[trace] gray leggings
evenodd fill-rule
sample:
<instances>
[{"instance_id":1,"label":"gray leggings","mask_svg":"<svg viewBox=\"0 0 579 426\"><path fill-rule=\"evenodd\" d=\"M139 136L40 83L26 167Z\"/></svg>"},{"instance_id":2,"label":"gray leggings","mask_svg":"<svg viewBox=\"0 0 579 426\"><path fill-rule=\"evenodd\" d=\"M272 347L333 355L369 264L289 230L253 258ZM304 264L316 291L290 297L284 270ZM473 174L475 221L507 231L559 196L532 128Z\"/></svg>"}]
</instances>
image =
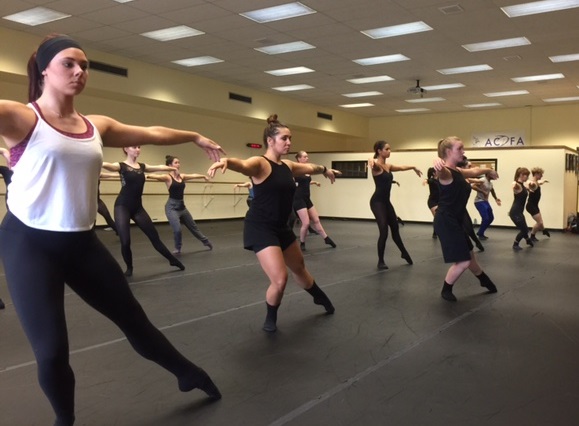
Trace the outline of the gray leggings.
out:
<instances>
[{"instance_id":1,"label":"gray leggings","mask_svg":"<svg viewBox=\"0 0 579 426\"><path fill-rule=\"evenodd\" d=\"M191 214L186 208L183 200L180 200L169 198L165 206L165 210L166 216L172 228L174 236L174 244L176 249L180 250L182 246L182 240L181 223L199 240L204 243L208 241L208 239L199 229Z\"/></svg>"}]
</instances>

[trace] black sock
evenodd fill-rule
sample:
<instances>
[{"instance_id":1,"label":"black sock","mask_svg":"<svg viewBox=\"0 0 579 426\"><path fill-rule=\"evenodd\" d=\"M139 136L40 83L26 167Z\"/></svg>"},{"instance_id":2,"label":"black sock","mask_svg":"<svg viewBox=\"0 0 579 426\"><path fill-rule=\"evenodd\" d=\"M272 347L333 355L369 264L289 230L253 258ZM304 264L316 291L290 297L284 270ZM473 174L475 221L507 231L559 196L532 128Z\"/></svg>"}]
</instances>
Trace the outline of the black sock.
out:
<instances>
[{"instance_id":1,"label":"black sock","mask_svg":"<svg viewBox=\"0 0 579 426\"><path fill-rule=\"evenodd\" d=\"M441 293L442 298L448 301L457 301L457 299L454 295L452 291L453 291L453 285L449 284L445 281L444 282L443 287Z\"/></svg>"},{"instance_id":2,"label":"black sock","mask_svg":"<svg viewBox=\"0 0 579 426\"><path fill-rule=\"evenodd\" d=\"M329 236L327 236L324 240L325 243L332 246L332 248L336 248L337 246Z\"/></svg>"},{"instance_id":3,"label":"black sock","mask_svg":"<svg viewBox=\"0 0 579 426\"><path fill-rule=\"evenodd\" d=\"M273 306L269 304L266 301L267 310L266 319L263 326L263 330L269 332L275 332L277 329L276 323L277 321L277 315L278 309L280 305Z\"/></svg>"},{"instance_id":4,"label":"black sock","mask_svg":"<svg viewBox=\"0 0 579 426\"><path fill-rule=\"evenodd\" d=\"M491 293L496 293L497 289L495 285L489 277L484 272L484 271L479 274L480 275L475 275L479 280L481 286L487 288L490 294Z\"/></svg>"},{"instance_id":5,"label":"black sock","mask_svg":"<svg viewBox=\"0 0 579 426\"><path fill-rule=\"evenodd\" d=\"M328 297L318 286L314 280L313 285L308 289L305 290L312 295L314 300L314 304L323 305L326 310L327 314L334 314L335 309Z\"/></svg>"}]
</instances>

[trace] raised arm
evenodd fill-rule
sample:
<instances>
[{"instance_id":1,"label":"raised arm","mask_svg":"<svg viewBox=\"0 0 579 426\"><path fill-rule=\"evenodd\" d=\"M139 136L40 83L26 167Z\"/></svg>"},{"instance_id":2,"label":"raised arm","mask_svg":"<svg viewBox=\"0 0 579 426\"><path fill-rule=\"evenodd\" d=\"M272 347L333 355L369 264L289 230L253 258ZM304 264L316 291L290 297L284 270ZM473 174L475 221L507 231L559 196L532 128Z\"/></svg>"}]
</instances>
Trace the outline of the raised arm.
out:
<instances>
[{"instance_id":1,"label":"raised arm","mask_svg":"<svg viewBox=\"0 0 579 426\"><path fill-rule=\"evenodd\" d=\"M164 183L170 182L170 178L169 174L156 174L152 173L154 174L146 174L146 179L148 180L152 180L160 182L166 182Z\"/></svg>"},{"instance_id":2,"label":"raised arm","mask_svg":"<svg viewBox=\"0 0 579 426\"><path fill-rule=\"evenodd\" d=\"M220 156L225 154L222 148L215 142L194 131L179 130L160 126L143 127L123 124L107 116L93 115L89 117L98 129L103 141L104 146L113 147L122 147L146 145L174 145L192 142L205 151L209 158L215 161L219 160Z\"/></svg>"},{"instance_id":3,"label":"raised arm","mask_svg":"<svg viewBox=\"0 0 579 426\"><path fill-rule=\"evenodd\" d=\"M391 164L390 167L390 172L395 172L412 170L416 173L418 177L422 177L422 172L417 168L414 166L405 165L403 166L399 166Z\"/></svg>"},{"instance_id":4,"label":"raised arm","mask_svg":"<svg viewBox=\"0 0 579 426\"><path fill-rule=\"evenodd\" d=\"M251 182L246 182L244 183L234 184L234 188L251 188L252 185Z\"/></svg>"},{"instance_id":5,"label":"raised arm","mask_svg":"<svg viewBox=\"0 0 579 426\"><path fill-rule=\"evenodd\" d=\"M120 163L117 162L113 163L103 162L102 167L103 169L114 172L119 172L120 170Z\"/></svg>"},{"instance_id":6,"label":"raised arm","mask_svg":"<svg viewBox=\"0 0 579 426\"><path fill-rule=\"evenodd\" d=\"M485 175L489 178L498 179L498 173L494 170L489 168L477 167L472 168L457 168L465 178L476 178L481 175Z\"/></svg>"},{"instance_id":7,"label":"raised arm","mask_svg":"<svg viewBox=\"0 0 579 426\"><path fill-rule=\"evenodd\" d=\"M0 134L8 148L12 148L22 141L31 130L35 124L36 120L36 115L32 109L21 103L8 100L0 100Z\"/></svg>"},{"instance_id":8,"label":"raised arm","mask_svg":"<svg viewBox=\"0 0 579 426\"><path fill-rule=\"evenodd\" d=\"M169 172L177 170L175 169L177 168L169 166L163 165L151 165L145 164L145 172Z\"/></svg>"},{"instance_id":9,"label":"raised arm","mask_svg":"<svg viewBox=\"0 0 579 426\"><path fill-rule=\"evenodd\" d=\"M338 170L332 169L328 169L326 166L309 163L301 163L295 162L288 160L281 160L291 169L293 176L299 176L321 174L325 177L330 180L333 185L336 175L340 175L342 173Z\"/></svg>"},{"instance_id":10,"label":"raised arm","mask_svg":"<svg viewBox=\"0 0 579 426\"><path fill-rule=\"evenodd\" d=\"M210 177L202 174L198 174L192 173L194 174L182 174L180 175L183 181L198 180L205 180L203 181L208 182L210 181Z\"/></svg>"},{"instance_id":11,"label":"raised arm","mask_svg":"<svg viewBox=\"0 0 579 426\"><path fill-rule=\"evenodd\" d=\"M245 160L234 158L223 158L219 161L215 162L208 170L207 174L211 178L215 177L215 173L219 168L224 174L227 168L247 176L258 177L263 173L265 160L261 157L255 156Z\"/></svg>"}]
</instances>

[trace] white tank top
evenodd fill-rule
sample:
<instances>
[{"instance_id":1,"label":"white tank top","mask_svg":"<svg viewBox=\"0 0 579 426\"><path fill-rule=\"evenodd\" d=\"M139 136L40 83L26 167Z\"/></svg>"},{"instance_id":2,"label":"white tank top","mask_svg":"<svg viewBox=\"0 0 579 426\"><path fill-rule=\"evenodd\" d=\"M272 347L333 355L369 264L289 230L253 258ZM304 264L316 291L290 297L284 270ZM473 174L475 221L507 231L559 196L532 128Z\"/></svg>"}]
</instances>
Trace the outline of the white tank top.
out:
<instances>
[{"instance_id":1,"label":"white tank top","mask_svg":"<svg viewBox=\"0 0 579 426\"><path fill-rule=\"evenodd\" d=\"M66 232L86 231L92 228L96 219L98 191L98 181L102 164L102 141L96 127L83 116L88 131L80 135L66 133L58 130L46 122L37 106L27 105L34 110L38 118L37 122L28 139L25 149L13 169L14 174L10 186L10 195L7 201L10 212L26 225L36 229Z\"/></svg>"}]
</instances>

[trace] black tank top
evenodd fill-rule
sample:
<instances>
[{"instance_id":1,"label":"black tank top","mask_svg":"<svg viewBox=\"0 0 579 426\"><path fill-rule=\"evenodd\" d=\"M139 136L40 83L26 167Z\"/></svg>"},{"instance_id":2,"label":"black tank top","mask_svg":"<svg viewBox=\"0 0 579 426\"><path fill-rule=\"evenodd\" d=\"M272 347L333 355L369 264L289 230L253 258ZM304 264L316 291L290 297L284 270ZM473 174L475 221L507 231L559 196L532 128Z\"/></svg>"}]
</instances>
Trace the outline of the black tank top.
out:
<instances>
[{"instance_id":1,"label":"black tank top","mask_svg":"<svg viewBox=\"0 0 579 426\"><path fill-rule=\"evenodd\" d=\"M393 179L393 174L385 170L381 174L377 175L373 175L373 179L375 184L375 191L371 198L371 202L389 202Z\"/></svg>"},{"instance_id":2,"label":"black tank top","mask_svg":"<svg viewBox=\"0 0 579 426\"><path fill-rule=\"evenodd\" d=\"M253 184L254 193L254 197L249 210L246 215L246 220L259 223L263 223L278 226L287 226L288 219L292 209L294 193L296 188L294 179L290 168L284 163L278 164L264 157L269 163L272 169L270 175L260 184Z\"/></svg>"},{"instance_id":3,"label":"black tank top","mask_svg":"<svg viewBox=\"0 0 579 426\"><path fill-rule=\"evenodd\" d=\"M310 187L312 179L311 176L300 176L294 178L296 183L296 189L294 197L296 199L309 199L311 194L310 191Z\"/></svg>"},{"instance_id":4,"label":"black tank top","mask_svg":"<svg viewBox=\"0 0 579 426\"><path fill-rule=\"evenodd\" d=\"M523 214L524 209L526 200L527 199L528 191L525 187L521 182L516 182L522 186L522 191L517 194L514 194L514 198L513 203L509 212L509 215L519 214Z\"/></svg>"},{"instance_id":5,"label":"black tank top","mask_svg":"<svg viewBox=\"0 0 579 426\"><path fill-rule=\"evenodd\" d=\"M134 168L121 161L120 164L120 168L119 172L121 181L121 190L115 202L115 206L120 205L130 208L134 208L141 205L141 198L143 193L145 181L145 164L139 163L139 168Z\"/></svg>"},{"instance_id":6,"label":"black tank top","mask_svg":"<svg viewBox=\"0 0 579 426\"><path fill-rule=\"evenodd\" d=\"M439 184L439 199L437 213L447 213L453 216L462 223L466 213L466 206L472 189L470 185L459 171L449 168L447 168L451 173L453 181L447 185Z\"/></svg>"},{"instance_id":7,"label":"black tank top","mask_svg":"<svg viewBox=\"0 0 579 426\"><path fill-rule=\"evenodd\" d=\"M172 181L170 186L169 189L169 198L177 200L183 200L184 198L185 182L183 181L180 182L174 179L172 175L168 175L170 176Z\"/></svg>"},{"instance_id":8,"label":"black tank top","mask_svg":"<svg viewBox=\"0 0 579 426\"><path fill-rule=\"evenodd\" d=\"M529 192L528 195L528 199L527 204L531 206L538 207L539 202L541 197L541 187L537 186L536 190L533 192Z\"/></svg>"}]
</instances>

